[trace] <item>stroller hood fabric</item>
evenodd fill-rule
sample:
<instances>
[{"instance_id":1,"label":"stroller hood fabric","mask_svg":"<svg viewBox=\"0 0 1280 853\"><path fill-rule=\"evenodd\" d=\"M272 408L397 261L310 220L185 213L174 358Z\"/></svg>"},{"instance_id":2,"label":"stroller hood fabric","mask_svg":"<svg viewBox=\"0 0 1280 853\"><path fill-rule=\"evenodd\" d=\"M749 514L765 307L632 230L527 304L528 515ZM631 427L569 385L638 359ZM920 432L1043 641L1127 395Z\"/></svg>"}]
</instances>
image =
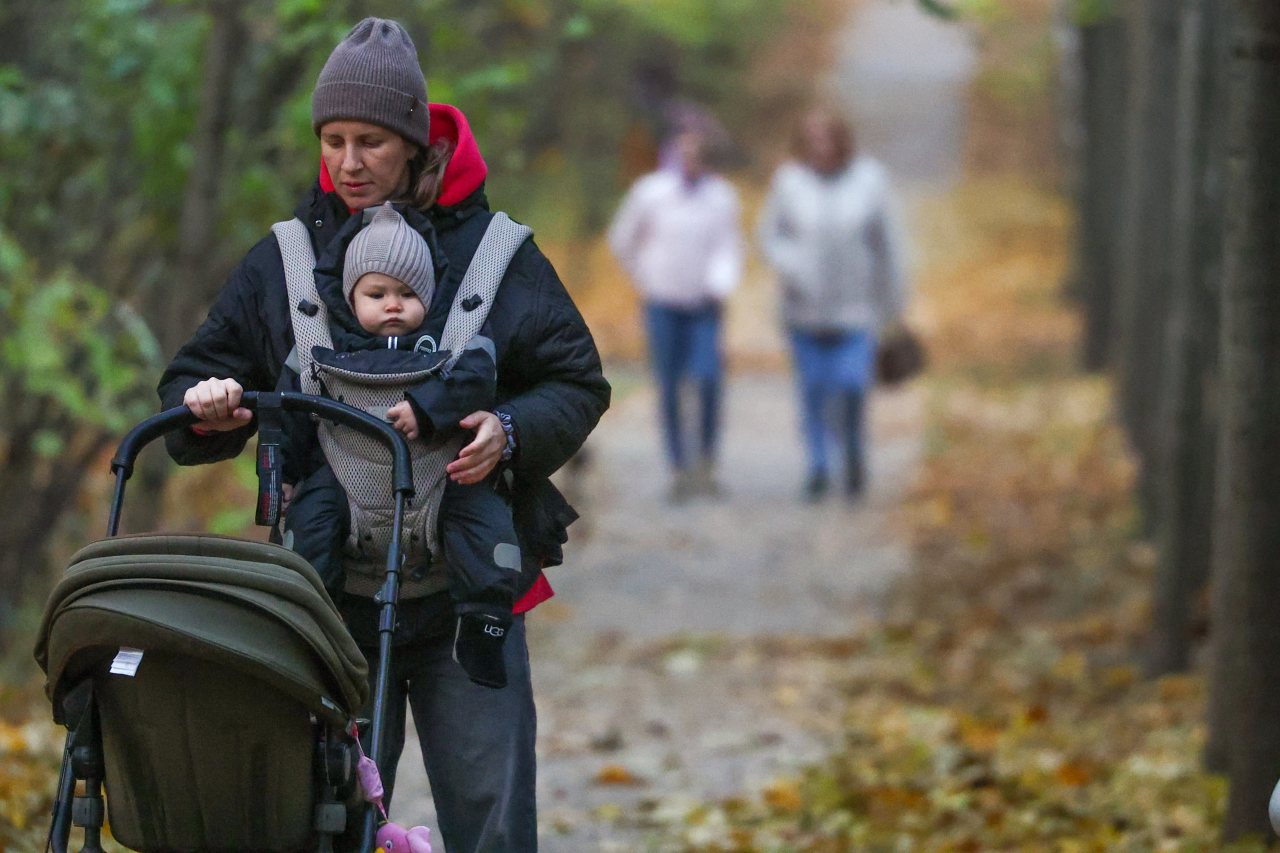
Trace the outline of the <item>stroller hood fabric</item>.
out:
<instances>
[{"instance_id":1,"label":"stroller hood fabric","mask_svg":"<svg viewBox=\"0 0 1280 853\"><path fill-rule=\"evenodd\" d=\"M181 654L233 668L275 686L321 718L342 725L362 708L369 694L366 663L312 568L301 557L279 546L219 536L150 534L103 539L79 550L47 604L34 656L47 675L46 691L57 710L62 692L123 646L142 650L145 669L147 651Z\"/></svg>"}]
</instances>

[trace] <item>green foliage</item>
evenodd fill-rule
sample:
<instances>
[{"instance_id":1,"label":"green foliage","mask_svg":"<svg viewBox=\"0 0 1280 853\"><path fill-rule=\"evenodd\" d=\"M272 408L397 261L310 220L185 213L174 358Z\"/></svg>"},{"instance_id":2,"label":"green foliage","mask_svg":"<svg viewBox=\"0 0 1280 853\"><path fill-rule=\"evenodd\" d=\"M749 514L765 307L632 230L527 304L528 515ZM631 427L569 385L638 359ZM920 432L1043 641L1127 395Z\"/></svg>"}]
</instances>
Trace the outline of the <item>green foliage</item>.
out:
<instances>
[{"instance_id":1,"label":"green foliage","mask_svg":"<svg viewBox=\"0 0 1280 853\"><path fill-rule=\"evenodd\" d=\"M145 396L161 363L156 343L143 322L123 303L115 303L107 293L65 270L43 275L10 239L0 231L0 323L7 332L0 344L0 374L5 378L0 388L0 436L12 440L12 432L32 431L32 446L39 456L54 457L64 449L70 427L89 426L119 433L152 410Z\"/></svg>"},{"instance_id":2,"label":"green foliage","mask_svg":"<svg viewBox=\"0 0 1280 853\"><path fill-rule=\"evenodd\" d=\"M38 260L58 258L114 294L126 293L143 283L136 278L143 258L156 256L173 237L190 157L187 141L193 126L199 76L199 48L206 26L201 17L187 14L151 15L148 0L117 0L107 3L50 1L48 44L34 43L22 66L6 68L0 113L0 175L0 217L11 229L13 238ZM125 263L102 264L103 254L109 251Z\"/></svg>"},{"instance_id":3,"label":"green foliage","mask_svg":"<svg viewBox=\"0 0 1280 853\"><path fill-rule=\"evenodd\" d=\"M989 23L1009 17L1009 9L999 0L915 0L919 7L928 14L947 21L972 20ZM1080 26L1084 26L1106 20L1120 13L1123 0L1070 0L1066 7L1073 22Z\"/></svg>"},{"instance_id":4,"label":"green foliage","mask_svg":"<svg viewBox=\"0 0 1280 853\"><path fill-rule=\"evenodd\" d=\"M242 454L228 463L231 479L236 487L246 496L246 500L233 503L218 510L205 522L204 526L210 533L232 536L243 536L252 529L253 515L251 508L258 486L258 479L256 465L256 454Z\"/></svg>"},{"instance_id":5,"label":"green foliage","mask_svg":"<svg viewBox=\"0 0 1280 853\"><path fill-rule=\"evenodd\" d=\"M750 25L750 16L762 14L761 4L748 0L663 0L657 3L652 0L597 0L582 5L597 8L621 7L632 17L654 33L658 33L687 48L696 50L720 40L731 38L725 27Z\"/></svg>"},{"instance_id":6,"label":"green foliage","mask_svg":"<svg viewBox=\"0 0 1280 853\"><path fill-rule=\"evenodd\" d=\"M1009 61L1001 65L988 67L981 70L976 81L976 89L1012 109L1017 109L1050 91L1055 79L1055 47L1050 39L1045 38L1027 46L1021 51L1009 57Z\"/></svg>"},{"instance_id":7,"label":"green foliage","mask_svg":"<svg viewBox=\"0 0 1280 853\"><path fill-rule=\"evenodd\" d=\"M932 15L947 20L955 20L959 15L959 11L955 6L945 3L940 0L917 0L918 4L923 10Z\"/></svg>"},{"instance_id":8,"label":"green foliage","mask_svg":"<svg viewBox=\"0 0 1280 853\"><path fill-rule=\"evenodd\" d=\"M637 80L656 69L670 93L692 98L717 111L733 131L749 132L750 99L741 85L742 71L783 20L783 4L762 0L513 0L488 2L392 0L377 12L403 21L416 39L434 100L455 103L467 112L493 171L495 200L536 225L540 218L532 200L551 181L562 193L585 194L581 218L564 224L572 230L595 229L622 189L617 155L624 136L639 126L652 135L660 132L659 105ZM40 25L23 33L31 47L8 64L0 53L0 213L21 245L39 259L56 255L111 293L122 297L162 286L175 249L204 73L204 49L211 26L207 6L173 0L46 0ZM310 87L328 52L362 12L348 3L242 0L240 7L247 37L239 45L219 200L222 214L217 233L209 234L211 265L225 271L270 222L284 214L316 173L316 143L310 125Z\"/></svg>"},{"instance_id":9,"label":"green foliage","mask_svg":"<svg viewBox=\"0 0 1280 853\"><path fill-rule=\"evenodd\" d=\"M1070 6L1071 19L1079 26L1086 26L1104 22L1119 15L1122 10L1123 4L1122 0L1075 0Z\"/></svg>"}]
</instances>

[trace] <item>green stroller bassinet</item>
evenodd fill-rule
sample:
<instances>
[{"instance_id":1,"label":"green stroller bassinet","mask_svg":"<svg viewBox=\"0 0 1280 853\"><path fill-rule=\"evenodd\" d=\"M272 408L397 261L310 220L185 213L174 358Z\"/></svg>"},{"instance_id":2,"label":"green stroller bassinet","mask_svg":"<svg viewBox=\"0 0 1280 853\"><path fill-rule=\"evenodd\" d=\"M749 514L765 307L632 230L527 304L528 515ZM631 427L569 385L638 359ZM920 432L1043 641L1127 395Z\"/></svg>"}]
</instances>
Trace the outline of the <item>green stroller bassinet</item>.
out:
<instances>
[{"instance_id":1,"label":"green stroller bassinet","mask_svg":"<svg viewBox=\"0 0 1280 853\"><path fill-rule=\"evenodd\" d=\"M65 851L72 822L85 828L85 850L100 850L98 833L108 810L112 835L123 845L143 853L223 851L326 851L349 826L348 813L364 807L355 786L356 748L352 725L370 695L366 662L311 566L296 554L278 545L211 535L150 534L102 539L79 550L48 601L36 651L57 720L69 730L50 839L54 851ZM325 412L387 440L406 470L397 480L397 507L404 504L408 454L397 434L360 411L305 395L246 395L245 406L256 409L261 423L259 474L271 475L269 422L280 407ZM117 491L109 529L115 534L125 482L141 445L192 418L185 410L170 410L135 428L116 455ZM388 571L383 624L393 627L397 571ZM371 755L379 755L384 712L380 700L374 706ZM372 814L367 813L360 849L371 850ZM264 496L269 504L279 483L265 475ZM387 656L376 683L385 695ZM76 780L85 780L85 794L74 796ZM106 786L106 810L98 786ZM382 637L389 653L389 629Z\"/></svg>"}]
</instances>

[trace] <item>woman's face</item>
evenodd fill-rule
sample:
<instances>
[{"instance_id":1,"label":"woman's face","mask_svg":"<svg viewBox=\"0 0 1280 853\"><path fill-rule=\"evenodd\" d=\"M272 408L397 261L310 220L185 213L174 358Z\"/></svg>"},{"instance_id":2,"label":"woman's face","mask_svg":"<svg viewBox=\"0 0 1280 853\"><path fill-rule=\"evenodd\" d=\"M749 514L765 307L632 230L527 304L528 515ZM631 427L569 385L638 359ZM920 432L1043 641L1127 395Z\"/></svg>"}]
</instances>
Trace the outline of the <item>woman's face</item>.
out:
<instances>
[{"instance_id":1,"label":"woman's face","mask_svg":"<svg viewBox=\"0 0 1280 853\"><path fill-rule=\"evenodd\" d=\"M683 173L686 179L693 181L706 174L707 170L706 150L707 146L702 137L695 133L686 131L682 133L676 138L675 145Z\"/></svg>"},{"instance_id":2,"label":"woman's face","mask_svg":"<svg viewBox=\"0 0 1280 853\"><path fill-rule=\"evenodd\" d=\"M823 116L811 116L805 122L802 129L805 157L809 165L820 173L828 174L838 171L845 165L837 136L830 120Z\"/></svg>"},{"instance_id":3,"label":"woman's face","mask_svg":"<svg viewBox=\"0 0 1280 853\"><path fill-rule=\"evenodd\" d=\"M365 209L398 197L407 189L409 175L408 164L419 148L393 131L367 122L344 120L329 122L321 127L320 138L323 160L340 198L352 209Z\"/></svg>"}]
</instances>

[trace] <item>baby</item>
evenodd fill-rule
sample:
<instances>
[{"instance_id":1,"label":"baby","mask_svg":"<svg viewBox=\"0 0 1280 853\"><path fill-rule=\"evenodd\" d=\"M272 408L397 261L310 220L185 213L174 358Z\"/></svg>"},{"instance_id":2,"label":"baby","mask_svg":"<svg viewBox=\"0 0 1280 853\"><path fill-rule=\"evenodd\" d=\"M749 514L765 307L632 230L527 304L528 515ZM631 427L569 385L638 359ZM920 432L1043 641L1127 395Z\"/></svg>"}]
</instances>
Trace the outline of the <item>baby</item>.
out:
<instances>
[{"instance_id":1,"label":"baby","mask_svg":"<svg viewBox=\"0 0 1280 853\"><path fill-rule=\"evenodd\" d=\"M501 647L511 620L519 552L509 501L496 490L497 471L481 482L466 485L447 478L439 514L440 540L454 609L459 618L455 656L473 681L491 687L506 686ZM358 326L331 320L335 353L360 353L366 365L381 358L400 360L434 342L422 328L434 294L434 268L428 244L388 202L348 244L343 267L342 291ZM495 406L496 368L490 348L468 347L444 377L438 375L405 390L405 399L388 409L386 419L410 441L441 442L457 434L466 415ZM346 580L341 564L351 525L347 496L328 459L322 461L299 483L285 518L285 531L293 549L311 562L332 594L340 593ZM286 472L298 473L317 457L315 427L308 419L291 419L287 427Z\"/></svg>"}]
</instances>

